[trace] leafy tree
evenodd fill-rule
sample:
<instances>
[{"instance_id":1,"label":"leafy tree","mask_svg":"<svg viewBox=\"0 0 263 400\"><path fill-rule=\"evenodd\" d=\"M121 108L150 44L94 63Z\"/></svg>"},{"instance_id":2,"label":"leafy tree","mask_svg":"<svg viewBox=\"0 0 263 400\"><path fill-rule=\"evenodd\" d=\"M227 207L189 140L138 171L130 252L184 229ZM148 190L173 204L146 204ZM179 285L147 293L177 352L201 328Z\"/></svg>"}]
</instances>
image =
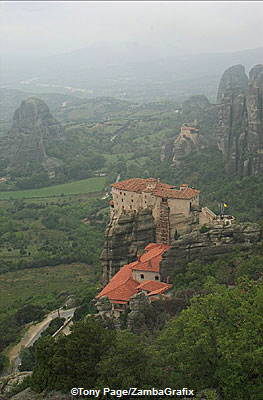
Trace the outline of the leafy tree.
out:
<instances>
[{"instance_id":1,"label":"leafy tree","mask_svg":"<svg viewBox=\"0 0 263 400\"><path fill-rule=\"evenodd\" d=\"M24 306L16 312L15 317L16 320L19 325L23 325L27 323L32 321L36 321L42 318L44 314L42 307L31 304L29 304Z\"/></svg>"},{"instance_id":2,"label":"leafy tree","mask_svg":"<svg viewBox=\"0 0 263 400\"><path fill-rule=\"evenodd\" d=\"M143 342L141 338L127 331L117 331L116 339L113 346L104 355L102 360L98 366L99 375L98 386L101 387L105 386L115 388L142 387L153 384L152 363L152 358L147 345Z\"/></svg>"},{"instance_id":3,"label":"leafy tree","mask_svg":"<svg viewBox=\"0 0 263 400\"><path fill-rule=\"evenodd\" d=\"M205 388L215 388L221 393L224 399L229 400L236 398L243 400L247 399L248 392L251 400L259 400L263 389L261 376L262 366L262 343L261 334L263 327L262 316L263 300L263 283L256 284L247 280L242 280L237 288L231 289L221 286L211 286L207 288L214 292L206 296L194 298L190 307L182 312L178 318L171 320L158 339L159 347L161 351L164 367L169 369L171 375L167 380L167 384L175 382L179 385L187 385L198 390Z\"/></svg>"},{"instance_id":4,"label":"leafy tree","mask_svg":"<svg viewBox=\"0 0 263 400\"><path fill-rule=\"evenodd\" d=\"M114 336L114 332L103 328L98 321L93 318L89 318L86 320L75 324L71 335L64 337L60 337L57 342L51 338L45 338L39 341L36 351L37 365L33 372L32 379L32 388L39 392L45 389L53 389L57 390L68 391L73 387L95 387L98 374L97 366L113 342Z\"/></svg>"}]
</instances>

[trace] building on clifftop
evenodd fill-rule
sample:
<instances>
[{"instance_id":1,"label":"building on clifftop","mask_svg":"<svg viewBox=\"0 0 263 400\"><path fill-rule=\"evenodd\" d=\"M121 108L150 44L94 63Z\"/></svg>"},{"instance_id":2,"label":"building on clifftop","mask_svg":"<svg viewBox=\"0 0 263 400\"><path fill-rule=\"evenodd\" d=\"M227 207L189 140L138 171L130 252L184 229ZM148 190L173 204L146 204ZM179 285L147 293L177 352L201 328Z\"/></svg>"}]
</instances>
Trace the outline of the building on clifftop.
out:
<instances>
[{"instance_id":1,"label":"building on clifftop","mask_svg":"<svg viewBox=\"0 0 263 400\"><path fill-rule=\"evenodd\" d=\"M199 223L199 214L201 210L199 203L199 191L190 187L186 184L182 184L178 190L175 186L160 182L160 179L150 178L145 179L139 178L132 178L124 181L112 184L112 200L110 201L111 215L111 219L118 219L122 213L134 212L138 212L143 209L151 209L153 217L155 221L156 229L156 243L170 244L177 234L182 234L192 232L192 226Z\"/></svg>"},{"instance_id":2,"label":"building on clifftop","mask_svg":"<svg viewBox=\"0 0 263 400\"><path fill-rule=\"evenodd\" d=\"M182 235L199 230L204 224L208 227L217 225L224 226L234 223L234 218L223 214L217 215L206 207L201 208L199 204L199 197L200 191L183 184L178 188L172 185L166 184L155 178L132 178L112 184L112 198L109 202L110 208L110 220L105 233L104 247L100 257L102 264L102 283L107 284L123 265L129 264L137 259L147 244L154 242L161 244L171 245Z\"/></svg>"}]
</instances>

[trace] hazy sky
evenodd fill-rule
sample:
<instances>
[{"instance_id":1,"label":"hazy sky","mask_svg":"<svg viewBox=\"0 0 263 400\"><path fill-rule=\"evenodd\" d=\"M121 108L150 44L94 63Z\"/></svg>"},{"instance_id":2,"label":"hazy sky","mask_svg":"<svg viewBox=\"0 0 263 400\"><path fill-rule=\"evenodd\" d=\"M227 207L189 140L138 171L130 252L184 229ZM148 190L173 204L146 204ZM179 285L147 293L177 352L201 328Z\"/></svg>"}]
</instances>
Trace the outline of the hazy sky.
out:
<instances>
[{"instance_id":1,"label":"hazy sky","mask_svg":"<svg viewBox=\"0 0 263 400\"><path fill-rule=\"evenodd\" d=\"M66 2L47 1L43 2L13 2L0 2L1 18L0 24L1 46L1 52L13 53L32 53L45 55L72 50L96 44L98 42L116 43L123 42L139 42L145 45L168 47L172 47L182 53L203 52L216 52L238 50L263 46L263 2L200 2L130 1L80 2L76 1Z\"/></svg>"}]
</instances>

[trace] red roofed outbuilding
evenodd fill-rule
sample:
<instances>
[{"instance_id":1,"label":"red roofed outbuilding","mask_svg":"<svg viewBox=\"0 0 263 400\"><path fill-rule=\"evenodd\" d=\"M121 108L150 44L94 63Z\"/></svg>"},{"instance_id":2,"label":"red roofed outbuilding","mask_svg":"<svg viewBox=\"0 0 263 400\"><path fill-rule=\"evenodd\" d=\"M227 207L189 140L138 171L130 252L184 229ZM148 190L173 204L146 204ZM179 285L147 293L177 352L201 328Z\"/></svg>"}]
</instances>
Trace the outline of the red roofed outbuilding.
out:
<instances>
[{"instance_id":1,"label":"red roofed outbuilding","mask_svg":"<svg viewBox=\"0 0 263 400\"><path fill-rule=\"evenodd\" d=\"M150 243L145 249L145 253L134 262L123 266L113 277L107 285L101 291L96 297L96 299L100 299L104 297L107 297L113 305L127 305L132 296L142 291L150 298L152 298L168 291L173 286L171 285L160 281L160 275L159 271L160 267L160 263L162 256L170 247L170 246L164 244Z\"/></svg>"}]
</instances>

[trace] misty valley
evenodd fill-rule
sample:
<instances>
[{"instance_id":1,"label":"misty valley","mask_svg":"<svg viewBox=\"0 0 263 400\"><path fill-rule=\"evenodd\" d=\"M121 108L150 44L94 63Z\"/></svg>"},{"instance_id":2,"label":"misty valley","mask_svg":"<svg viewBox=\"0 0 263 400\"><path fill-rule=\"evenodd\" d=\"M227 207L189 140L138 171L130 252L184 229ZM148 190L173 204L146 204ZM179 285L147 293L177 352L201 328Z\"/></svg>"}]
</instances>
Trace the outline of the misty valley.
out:
<instances>
[{"instance_id":1,"label":"misty valley","mask_svg":"<svg viewBox=\"0 0 263 400\"><path fill-rule=\"evenodd\" d=\"M165 47L143 46L142 42L93 46L71 51L31 58L26 56L17 62L6 52L0 73L0 400L66 400L92 398L106 399L128 398L140 399L193 398L199 400L262 400L263 223L263 47L235 51L177 54Z\"/></svg>"}]
</instances>

